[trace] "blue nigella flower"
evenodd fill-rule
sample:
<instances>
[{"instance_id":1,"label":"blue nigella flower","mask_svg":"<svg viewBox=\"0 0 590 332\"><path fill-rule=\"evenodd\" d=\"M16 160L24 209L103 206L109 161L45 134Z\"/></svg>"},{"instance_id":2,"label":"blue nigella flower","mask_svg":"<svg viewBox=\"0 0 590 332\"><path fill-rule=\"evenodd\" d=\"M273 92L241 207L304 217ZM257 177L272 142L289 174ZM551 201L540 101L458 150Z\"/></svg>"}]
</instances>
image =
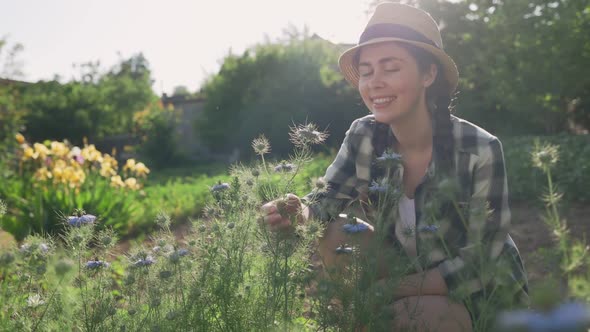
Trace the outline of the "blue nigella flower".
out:
<instances>
[{"instance_id":1,"label":"blue nigella flower","mask_svg":"<svg viewBox=\"0 0 590 332\"><path fill-rule=\"evenodd\" d=\"M79 227L83 225L92 224L96 220L96 216L88 214L84 214L86 215L78 216L68 216L68 223L70 226Z\"/></svg>"},{"instance_id":2,"label":"blue nigella flower","mask_svg":"<svg viewBox=\"0 0 590 332\"><path fill-rule=\"evenodd\" d=\"M341 245L335 249L335 252L338 254L349 254L353 253L353 248L349 246L347 246Z\"/></svg>"},{"instance_id":3,"label":"blue nigella flower","mask_svg":"<svg viewBox=\"0 0 590 332\"><path fill-rule=\"evenodd\" d=\"M366 224L362 223L356 223L352 224L348 223L343 225L343 229L345 232L350 234L355 233L361 233L367 231L369 228Z\"/></svg>"},{"instance_id":4,"label":"blue nigella flower","mask_svg":"<svg viewBox=\"0 0 590 332\"><path fill-rule=\"evenodd\" d=\"M183 248L184 249L180 249L177 251L178 255L182 257L183 256L185 256L189 254L189 251L188 250Z\"/></svg>"},{"instance_id":5,"label":"blue nigella flower","mask_svg":"<svg viewBox=\"0 0 590 332\"><path fill-rule=\"evenodd\" d=\"M138 267L144 267L149 266L155 263L155 261L151 255L147 255L146 257L138 259L137 261L133 263L133 266Z\"/></svg>"},{"instance_id":6,"label":"blue nigella flower","mask_svg":"<svg viewBox=\"0 0 590 332\"><path fill-rule=\"evenodd\" d=\"M383 163L384 162L401 162L402 158L402 155L394 152L389 152L385 151L381 156L376 158L376 161L379 162Z\"/></svg>"},{"instance_id":7,"label":"blue nigella flower","mask_svg":"<svg viewBox=\"0 0 590 332\"><path fill-rule=\"evenodd\" d=\"M230 185L227 183L222 183L219 181L217 185L212 186L210 190L213 192L217 192L224 191L230 189Z\"/></svg>"},{"instance_id":8,"label":"blue nigella flower","mask_svg":"<svg viewBox=\"0 0 590 332\"><path fill-rule=\"evenodd\" d=\"M371 186L368 187L369 192L374 193L383 193L387 192L388 186L386 185L382 185L376 182L377 181L372 181Z\"/></svg>"},{"instance_id":9,"label":"blue nigella flower","mask_svg":"<svg viewBox=\"0 0 590 332\"><path fill-rule=\"evenodd\" d=\"M572 302L563 304L546 314L542 314L528 310L523 310L504 313L499 316L497 324L502 331L525 330L539 332L565 332L584 331L590 327L590 308L584 304Z\"/></svg>"},{"instance_id":10,"label":"blue nigella flower","mask_svg":"<svg viewBox=\"0 0 590 332\"><path fill-rule=\"evenodd\" d=\"M418 228L418 231L424 233L436 233L440 227L440 226L432 224L433 225L423 225Z\"/></svg>"},{"instance_id":11,"label":"blue nigella flower","mask_svg":"<svg viewBox=\"0 0 590 332\"><path fill-rule=\"evenodd\" d=\"M291 172L295 169L295 165L294 165L290 163L282 163L276 166L275 165L274 171L277 172Z\"/></svg>"},{"instance_id":12,"label":"blue nigella flower","mask_svg":"<svg viewBox=\"0 0 590 332\"><path fill-rule=\"evenodd\" d=\"M88 261L85 265L86 268L91 269L105 268L110 266L110 264L106 262L98 260L90 260L92 261Z\"/></svg>"}]
</instances>

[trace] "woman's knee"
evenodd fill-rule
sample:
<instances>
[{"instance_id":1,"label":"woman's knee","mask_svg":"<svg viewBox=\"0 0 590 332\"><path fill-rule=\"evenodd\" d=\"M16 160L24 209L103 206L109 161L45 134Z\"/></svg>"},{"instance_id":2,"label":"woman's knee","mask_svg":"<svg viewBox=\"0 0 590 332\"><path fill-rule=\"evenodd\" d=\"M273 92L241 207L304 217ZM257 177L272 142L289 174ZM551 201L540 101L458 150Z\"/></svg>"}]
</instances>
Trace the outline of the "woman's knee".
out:
<instances>
[{"instance_id":1,"label":"woman's knee","mask_svg":"<svg viewBox=\"0 0 590 332\"><path fill-rule=\"evenodd\" d=\"M449 331L459 331L472 332L472 322L466 307L462 304L451 301L447 296L430 296L413 296L404 298L394 302L392 307L394 319L393 326L393 330L428 331L438 331L442 332Z\"/></svg>"}]
</instances>

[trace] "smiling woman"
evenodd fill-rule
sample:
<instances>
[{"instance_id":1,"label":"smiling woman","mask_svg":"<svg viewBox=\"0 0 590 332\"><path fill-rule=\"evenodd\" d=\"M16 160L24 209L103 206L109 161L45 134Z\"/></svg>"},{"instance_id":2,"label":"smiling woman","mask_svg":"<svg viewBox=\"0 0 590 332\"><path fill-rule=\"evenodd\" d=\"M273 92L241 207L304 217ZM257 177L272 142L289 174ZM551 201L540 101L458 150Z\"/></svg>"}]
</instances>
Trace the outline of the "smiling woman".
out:
<instances>
[{"instance_id":1,"label":"smiling woman","mask_svg":"<svg viewBox=\"0 0 590 332\"><path fill-rule=\"evenodd\" d=\"M339 61L340 69L349 83L356 87L371 114L353 122L335 159L326 172L325 179L329 189L321 195L307 195L301 207L301 221L311 218L329 221L319 249L325 267L329 270L342 264L340 248L351 239L346 230L351 218L354 225L363 224L365 231L357 237L361 252L371 252L370 245L385 243L385 247L377 251L379 264L374 276L378 284L388 285L389 267L406 258L414 267L398 281L398 286L390 293L391 329L411 328L420 331L480 331L488 329L496 311L524 304L527 300L527 277L517 249L507 231L510 221L508 191L502 146L498 139L483 129L450 114L451 98L457 87L458 73L455 63L443 50L441 35L436 23L428 13L410 6L394 3L385 3L378 6L362 34L358 45L344 52ZM274 228L290 226L290 221L278 213L274 201L263 206L266 222ZM346 207L356 202L363 210L354 214L366 220L340 214ZM385 189L378 192L371 190L377 184ZM382 159L394 159L383 168ZM393 155L401 158L384 158Z\"/></svg>"}]
</instances>

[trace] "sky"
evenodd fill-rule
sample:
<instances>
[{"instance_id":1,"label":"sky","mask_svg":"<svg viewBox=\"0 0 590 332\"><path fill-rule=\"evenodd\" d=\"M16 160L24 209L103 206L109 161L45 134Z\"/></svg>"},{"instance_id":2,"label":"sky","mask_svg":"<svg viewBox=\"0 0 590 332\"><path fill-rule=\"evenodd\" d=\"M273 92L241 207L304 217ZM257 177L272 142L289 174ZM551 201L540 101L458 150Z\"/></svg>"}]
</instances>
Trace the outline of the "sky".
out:
<instances>
[{"instance_id":1,"label":"sky","mask_svg":"<svg viewBox=\"0 0 590 332\"><path fill-rule=\"evenodd\" d=\"M73 65L99 60L103 71L141 51L150 64L154 81L153 88L156 93L171 93L176 86L185 86L191 91L198 90L204 79L218 71L222 60L228 53L241 54L246 48L269 39L274 40L283 36L283 31L291 25L302 31L305 26L310 32L336 43L356 43L368 19L369 0L159 0L0 0L0 39L5 39L9 47L19 42L24 48L18 56L25 76L19 78L26 81L49 80L58 74L63 82L79 76L79 70ZM5 54L0 54L0 65L4 58Z\"/></svg>"}]
</instances>

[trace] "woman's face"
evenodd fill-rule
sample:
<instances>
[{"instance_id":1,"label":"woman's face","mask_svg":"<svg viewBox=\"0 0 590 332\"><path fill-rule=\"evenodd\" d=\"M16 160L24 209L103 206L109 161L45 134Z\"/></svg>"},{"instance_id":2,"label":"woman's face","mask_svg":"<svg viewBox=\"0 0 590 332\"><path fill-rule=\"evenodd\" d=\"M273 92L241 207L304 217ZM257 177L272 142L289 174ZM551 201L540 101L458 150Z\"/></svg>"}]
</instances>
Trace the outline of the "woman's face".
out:
<instances>
[{"instance_id":1,"label":"woman's face","mask_svg":"<svg viewBox=\"0 0 590 332\"><path fill-rule=\"evenodd\" d=\"M360 75L359 84L359 92L365 104L374 115L376 120L383 123L392 124L426 107L425 98L425 90L433 81L436 76L436 66L425 74L420 70L415 59L405 48L394 42L389 42L364 46L360 51L358 70Z\"/></svg>"}]
</instances>

